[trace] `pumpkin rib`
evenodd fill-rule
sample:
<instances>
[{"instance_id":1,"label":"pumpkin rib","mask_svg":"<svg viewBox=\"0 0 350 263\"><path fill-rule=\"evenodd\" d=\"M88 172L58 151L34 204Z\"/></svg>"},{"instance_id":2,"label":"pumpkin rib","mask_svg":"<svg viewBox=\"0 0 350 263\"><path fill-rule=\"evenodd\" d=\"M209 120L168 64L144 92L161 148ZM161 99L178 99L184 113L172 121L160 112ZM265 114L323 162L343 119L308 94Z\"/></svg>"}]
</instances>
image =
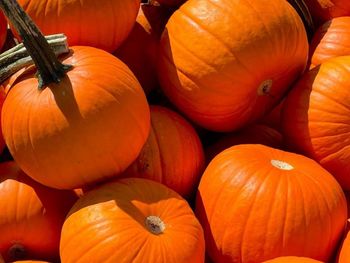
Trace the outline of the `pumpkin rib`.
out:
<instances>
[{"instance_id":1,"label":"pumpkin rib","mask_svg":"<svg viewBox=\"0 0 350 263\"><path fill-rule=\"evenodd\" d=\"M241 262L245 262L245 260L243 257L244 253L243 253L246 248L245 244L246 240L247 230L250 228L246 227L249 225L249 221L252 215L253 209L255 205L256 207L256 199L258 198L259 194L260 191L255 191L253 195L253 200L249 200L250 202L249 208L250 207L248 214L247 214L245 223L243 225L243 231L241 237L240 236L241 244L242 244L240 248L241 250L240 254ZM264 177L264 178L260 183L258 188L261 189L262 186L267 182L269 178L273 176L273 174L268 170L267 170L264 172L268 175ZM271 170L273 169L271 166Z\"/></svg>"},{"instance_id":2,"label":"pumpkin rib","mask_svg":"<svg viewBox=\"0 0 350 263\"><path fill-rule=\"evenodd\" d=\"M212 36L218 42L222 44L222 45L235 59L247 72L248 73L256 79L256 73L252 71L250 71L246 65L239 59L237 55L233 53L232 49L230 49L228 44L214 33L212 32L208 29L198 20L194 17L188 13L184 11L186 9L179 9L179 11L189 19L194 22L198 26L202 29L203 29L205 33ZM176 42L176 38L174 35L173 38ZM217 71L216 67L213 66L213 67L215 69L216 73ZM228 74L227 76L230 81L230 77ZM209 3L212 3L212 1L209 1Z\"/></svg>"}]
</instances>

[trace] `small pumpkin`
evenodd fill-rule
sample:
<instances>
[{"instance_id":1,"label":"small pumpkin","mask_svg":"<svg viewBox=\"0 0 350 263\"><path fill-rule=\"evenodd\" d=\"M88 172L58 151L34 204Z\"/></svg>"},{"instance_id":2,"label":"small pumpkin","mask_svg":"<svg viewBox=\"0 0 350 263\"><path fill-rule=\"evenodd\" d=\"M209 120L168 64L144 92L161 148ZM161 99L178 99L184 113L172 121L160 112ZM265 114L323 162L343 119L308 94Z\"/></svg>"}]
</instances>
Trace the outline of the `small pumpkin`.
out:
<instances>
[{"instance_id":1,"label":"small pumpkin","mask_svg":"<svg viewBox=\"0 0 350 263\"><path fill-rule=\"evenodd\" d=\"M251 2L247 0L241 1L232 1L218 0L214 2L205 0L189 0L182 5L170 18L162 35L159 54L158 69L160 83L163 90L173 104L186 116L200 126L210 130L226 132L235 130L262 117L275 106L286 92L289 86L303 71L307 62L308 44L305 29L301 20L297 13L286 0L264 0Z\"/></svg>"},{"instance_id":2,"label":"small pumpkin","mask_svg":"<svg viewBox=\"0 0 350 263\"><path fill-rule=\"evenodd\" d=\"M31 17L45 35L64 33L68 38L69 45L80 45L96 47L111 52L115 51L127 37L133 27L140 4L140 0L101 0L97 1L83 0L72 0L68 1L58 0L18 0L19 3L30 17Z\"/></svg>"},{"instance_id":3,"label":"small pumpkin","mask_svg":"<svg viewBox=\"0 0 350 263\"><path fill-rule=\"evenodd\" d=\"M312 41L310 45L310 69L320 64L333 57L341 56L350 55L350 14L349 12L349 16L333 18L322 25L316 32L313 37Z\"/></svg>"},{"instance_id":4,"label":"small pumpkin","mask_svg":"<svg viewBox=\"0 0 350 263\"><path fill-rule=\"evenodd\" d=\"M36 64L37 75L33 67L29 67L16 78L6 98L2 111L2 129L5 141L13 157L21 168L31 177L43 184L54 188L67 189L74 189L112 177L123 171L135 160L147 138L150 125L149 106L142 88L135 77L125 64L112 55L97 48L80 46L72 47L70 53L61 58L64 64L58 60L43 36L35 25L16 2L4 0L0 4L13 24L17 27L27 40L24 44Z\"/></svg>"},{"instance_id":5,"label":"small pumpkin","mask_svg":"<svg viewBox=\"0 0 350 263\"><path fill-rule=\"evenodd\" d=\"M296 151L308 156L318 162L334 176L345 190L350 190L350 140L349 136L350 128L350 119L349 115L350 103L350 56L343 56L330 59L309 71L299 80L288 95L284 103L282 114L282 120L284 135L287 146L290 150Z\"/></svg>"},{"instance_id":6,"label":"small pumpkin","mask_svg":"<svg viewBox=\"0 0 350 263\"><path fill-rule=\"evenodd\" d=\"M338 17L345 16L349 16L350 14L350 2L347 0L304 0L305 4L307 5L310 12L316 25L316 26L320 25L333 18Z\"/></svg>"},{"instance_id":7,"label":"small pumpkin","mask_svg":"<svg viewBox=\"0 0 350 263\"><path fill-rule=\"evenodd\" d=\"M60 245L60 257L62 263L79 262L102 262L111 263L123 261L136 263L145 262L170 263L204 263L204 238L202 228L188 204L184 199L175 192L163 185L149 180L137 178L126 178L110 182L88 192L78 200L71 210L62 228L62 233Z\"/></svg>"},{"instance_id":8,"label":"small pumpkin","mask_svg":"<svg viewBox=\"0 0 350 263\"><path fill-rule=\"evenodd\" d=\"M58 258L59 250L59 244L61 229L66 215L77 199L76 194L72 191L65 191L48 188L38 183L31 179L22 172L16 163L12 162L0 163L0 246L0 252L3 256L6 262L15 260L35 258L41 259L52 260Z\"/></svg>"},{"instance_id":9,"label":"small pumpkin","mask_svg":"<svg viewBox=\"0 0 350 263\"><path fill-rule=\"evenodd\" d=\"M347 230L345 234L341 244L339 247L336 263L348 263L350 258L350 226L349 228L350 221L349 221L350 219L348 219L348 225Z\"/></svg>"},{"instance_id":10,"label":"small pumpkin","mask_svg":"<svg viewBox=\"0 0 350 263\"><path fill-rule=\"evenodd\" d=\"M218 154L208 165L200 181L196 201L196 214L204 229L207 253L215 263L234 263L259 262L281 256L291 255L309 257L322 261L328 261L336 248L346 226L347 214L346 200L343 191L333 176L314 161L304 156L271 148L266 146L249 144L234 146Z\"/></svg>"},{"instance_id":11,"label":"small pumpkin","mask_svg":"<svg viewBox=\"0 0 350 263\"><path fill-rule=\"evenodd\" d=\"M161 106L151 106L151 129L150 134L139 156L127 170L124 176L133 177L139 177L153 180L162 183L175 191L185 198L190 198L194 194L202 172L204 168L204 154L201 142L194 128L182 117L173 111Z\"/></svg>"},{"instance_id":12,"label":"small pumpkin","mask_svg":"<svg viewBox=\"0 0 350 263\"><path fill-rule=\"evenodd\" d=\"M280 257L273 259L262 262L264 263L321 263L323 262L310 258L300 257L288 256L286 257Z\"/></svg>"}]
</instances>

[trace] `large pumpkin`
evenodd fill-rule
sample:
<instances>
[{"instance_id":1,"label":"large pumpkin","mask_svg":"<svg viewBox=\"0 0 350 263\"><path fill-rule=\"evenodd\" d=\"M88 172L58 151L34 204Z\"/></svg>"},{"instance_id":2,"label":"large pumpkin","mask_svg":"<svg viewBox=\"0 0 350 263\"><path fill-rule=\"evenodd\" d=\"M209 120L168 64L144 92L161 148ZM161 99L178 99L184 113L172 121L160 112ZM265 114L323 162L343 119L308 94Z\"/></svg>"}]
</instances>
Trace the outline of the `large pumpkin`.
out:
<instances>
[{"instance_id":1,"label":"large pumpkin","mask_svg":"<svg viewBox=\"0 0 350 263\"><path fill-rule=\"evenodd\" d=\"M343 191L333 176L314 161L304 156L275 149L261 145L236 145L222 152L213 159L206 169L202 177L197 194L196 205L196 214L202 224L205 235L207 252L214 262L221 263L259 262L281 256L291 255L309 257L324 261L328 261L332 255L345 228L347 216L346 200Z\"/></svg>"},{"instance_id":2,"label":"large pumpkin","mask_svg":"<svg viewBox=\"0 0 350 263\"><path fill-rule=\"evenodd\" d=\"M162 183L174 190L182 196L187 198L191 197L194 193L204 168L204 155L201 142L194 128L182 117L176 113L164 107L158 106L151 106L151 131L147 141L142 149L140 154L133 164L128 168L125 175L132 177L140 177L157 181Z\"/></svg>"},{"instance_id":3,"label":"large pumpkin","mask_svg":"<svg viewBox=\"0 0 350 263\"><path fill-rule=\"evenodd\" d=\"M67 213L73 205L77 198L73 191L64 191L52 189L39 184L25 175L14 162L0 163L0 252L3 256L6 262L14 260L36 258L40 259L53 260L57 259L59 254L59 244L61 228Z\"/></svg>"},{"instance_id":4,"label":"large pumpkin","mask_svg":"<svg viewBox=\"0 0 350 263\"><path fill-rule=\"evenodd\" d=\"M61 263L80 262L103 262L107 263L124 262L131 262L135 263L144 262L171 263L204 263L204 238L202 228L192 211L187 202L176 193L165 186L149 180L136 178L128 178L103 185L85 194L72 208L63 226L60 247Z\"/></svg>"},{"instance_id":5,"label":"large pumpkin","mask_svg":"<svg viewBox=\"0 0 350 263\"><path fill-rule=\"evenodd\" d=\"M311 14L316 25L319 25L333 18L343 16L349 16L350 14L350 1L348 0L304 0L305 3L308 7Z\"/></svg>"},{"instance_id":6,"label":"large pumpkin","mask_svg":"<svg viewBox=\"0 0 350 263\"><path fill-rule=\"evenodd\" d=\"M126 38L130 32L135 22L136 17L140 4L140 0L100 0L96 1L86 0L55 0L51 1L47 0L17 0L45 35L63 33L68 37L69 45L82 45L91 46L103 49L110 52L114 51Z\"/></svg>"},{"instance_id":7,"label":"large pumpkin","mask_svg":"<svg viewBox=\"0 0 350 263\"><path fill-rule=\"evenodd\" d=\"M300 152L316 160L336 178L344 189L350 190L350 136L349 138L350 127L350 56L332 58L306 73L298 82L285 100L283 111L283 126L285 138L289 148L294 151Z\"/></svg>"},{"instance_id":8,"label":"large pumpkin","mask_svg":"<svg viewBox=\"0 0 350 263\"><path fill-rule=\"evenodd\" d=\"M110 177L123 171L135 160L147 138L149 132L150 122L149 107L144 93L138 82L130 70L121 61L104 51L90 47L80 47L72 47L72 52L63 59L64 63L73 64L73 69L69 71L59 84L54 83L46 86L42 89L38 89L38 81L35 76L35 71L29 69L17 78L7 95L2 112L2 129L5 140L12 155L19 165L29 176L46 185L56 188L72 189Z\"/></svg>"},{"instance_id":9,"label":"large pumpkin","mask_svg":"<svg viewBox=\"0 0 350 263\"><path fill-rule=\"evenodd\" d=\"M312 41L310 45L310 60L311 68L316 66L320 64L333 57L341 56L350 55L350 12L348 17L341 17L335 18L326 22L318 29L313 37Z\"/></svg>"},{"instance_id":10,"label":"large pumpkin","mask_svg":"<svg viewBox=\"0 0 350 263\"><path fill-rule=\"evenodd\" d=\"M320 261L309 258L301 257L286 256L288 257L280 257L270 260L265 261L262 263L323 263Z\"/></svg>"},{"instance_id":11,"label":"large pumpkin","mask_svg":"<svg viewBox=\"0 0 350 263\"><path fill-rule=\"evenodd\" d=\"M164 92L177 107L188 117L198 124L208 129L218 131L230 131L238 128L261 117L275 105L286 91L293 80L304 70L307 58L308 46L306 34L303 24L295 10L286 0L234 1L219 0L215 1L199 0L189 0L180 7L170 18L162 35L158 67L159 77Z\"/></svg>"}]
</instances>

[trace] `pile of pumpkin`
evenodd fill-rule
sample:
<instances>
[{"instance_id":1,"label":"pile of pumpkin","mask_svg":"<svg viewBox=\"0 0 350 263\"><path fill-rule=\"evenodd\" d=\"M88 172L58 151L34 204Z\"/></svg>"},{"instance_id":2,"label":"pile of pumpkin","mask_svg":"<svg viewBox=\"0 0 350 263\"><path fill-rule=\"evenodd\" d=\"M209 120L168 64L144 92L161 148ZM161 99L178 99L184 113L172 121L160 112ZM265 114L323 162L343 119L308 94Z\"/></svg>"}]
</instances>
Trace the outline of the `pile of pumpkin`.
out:
<instances>
[{"instance_id":1,"label":"pile of pumpkin","mask_svg":"<svg viewBox=\"0 0 350 263\"><path fill-rule=\"evenodd\" d=\"M347 191L350 191L350 0L162 0L143 2L139 0L50 0L0 0L0 7L5 15L0 15L0 77L2 81L0 92L1 117L0 158L0 262L125 263L150 262L154 263L309 262L350 262L350 233L347 238ZM50 38L59 40L60 53L47 36L64 33Z\"/></svg>"}]
</instances>

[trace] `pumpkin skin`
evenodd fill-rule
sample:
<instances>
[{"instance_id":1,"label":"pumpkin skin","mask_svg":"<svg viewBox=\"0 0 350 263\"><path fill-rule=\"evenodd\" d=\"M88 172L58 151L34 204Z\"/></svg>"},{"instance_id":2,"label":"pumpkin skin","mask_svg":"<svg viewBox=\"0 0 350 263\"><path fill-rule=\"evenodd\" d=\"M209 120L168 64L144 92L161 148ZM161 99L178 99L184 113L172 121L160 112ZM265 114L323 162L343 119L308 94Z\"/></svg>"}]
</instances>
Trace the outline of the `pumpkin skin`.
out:
<instances>
[{"instance_id":1,"label":"pumpkin skin","mask_svg":"<svg viewBox=\"0 0 350 263\"><path fill-rule=\"evenodd\" d=\"M129 67L138 79L146 94L147 94L158 86L159 86L156 72L156 60L158 44L161 33L165 25L167 20L170 15L170 11L168 9L161 6L156 6L149 4L141 4L136 20L135 24L127 39L123 43L123 44L113 53Z\"/></svg>"},{"instance_id":2,"label":"pumpkin skin","mask_svg":"<svg viewBox=\"0 0 350 263\"><path fill-rule=\"evenodd\" d=\"M350 190L350 153L349 148L350 142L348 134L350 130L350 120L348 112L350 105L350 56L331 59L316 67L308 72L298 81L285 100L282 116L284 135L287 146L290 150L299 152L317 161L333 175L345 190Z\"/></svg>"},{"instance_id":3,"label":"pumpkin skin","mask_svg":"<svg viewBox=\"0 0 350 263\"><path fill-rule=\"evenodd\" d=\"M347 230L346 234L345 234L341 245L340 245L338 253L336 262L339 263L348 263L350 258L350 235L349 220L348 218L348 223Z\"/></svg>"},{"instance_id":4,"label":"pumpkin skin","mask_svg":"<svg viewBox=\"0 0 350 263\"><path fill-rule=\"evenodd\" d=\"M320 261L309 258L301 257L296 257L290 256L288 257L280 257L270 260L265 261L262 263L323 263Z\"/></svg>"},{"instance_id":5,"label":"pumpkin skin","mask_svg":"<svg viewBox=\"0 0 350 263\"><path fill-rule=\"evenodd\" d=\"M38 82L33 72L29 70L18 77L8 93L2 110L2 128L5 140L13 157L22 169L34 179L43 184L54 188L67 189L76 189L117 175L126 169L137 157L148 136L150 124L150 118L149 107L144 93L138 82L126 65L112 55L101 50L90 47L72 47L73 52L62 60L65 64L73 64L73 69L69 71L59 84L50 84L42 90L37 89Z\"/></svg>"},{"instance_id":6,"label":"pumpkin skin","mask_svg":"<svg viewBox=\"0 0 350 263\"><path fill-rule=\"evenodd\" d=\"M221 263L259 262L281 256L291 255L309 257L326 262L332 255L345 228L347 216L345 196L336 180L324 169L314 161L304 156L275 149L261 145L236 145L222 152L213 159L206 169L202 177L197 194L196 205L196 214L204 229L207 253L214 262Z\"/></svg>"},{"instance_id":7,"label":"pumpkin skin","mask_svg":"<svg viewBox=\"0 0 350 263\"><path fill-rule=\"evenodd\" d=\"M307 5L310 12L316 25L320 25L329 20L336 17L346 16L350 16L350 2L347 0L304 0L305 4Z\"/></svg>"},{"instance_id":8,"label":"pumpkin skin","mask_svg":"<svg viewBox=\"0 0 350 263\"><path fill-rule=\"evenodd\" d=\"M140 177L157 181L165 185L174 190L182 196L186 198L191 198L195 191L204 168L204 154L201 142L194 128L182 117L176 113L164 107L158 106L151 106L151 129L150 134L139 156L127 170L124 176L133 177Z\"/></svg>"},{"instance_id":9,"label":"pumpkin skin","mask_svg":"<svg viewBox=\"0 0 350 263\"><path fill-rule=\"evenodd\" d=\"M61 263L78 262L129 262L186 263L190 262L197 263L204 262L204 238L202 228L187 202L175 192L163 185L149 180L137 178L126 178L103 185L85 194L72 208L63 226L60 247ZM166 226L161 234L157 235L150 232L147 223L149 216L158 216Z\"/></svg>"},{"instance_id":10,"label":"pumpkin skin","mask_svg":"<svg viewBox=\"0 0 350 263\"><path fill-rule=\"evenodd\" d=\"M310 57L311 55L310 64L310 69L320 64L333 57L343 56L350 55L350 16L345 17L341 17L335 18L327 22L320 27L316 32L314 36L310 45Z\"/></svg>"},{"instance_id":11,"label":"pumpkin skin","mask_svg":"<svg viewBox=\"0 0 350 263\"><path fill-rule=\"evenodd\" d=\"M73 191L59 190L48 188L38 183L26 176L14 162L5 162L0 164L0 211L2 211L0 215L0 252L6 261L20 260L14 256L22 256L26 259L34 258L52 260L56 259L59 254L59 245L61 229L65 218L70 209L76 201L77 197ZM15 250L16 246L18 250L16 255ZM25 252L20 252L23 248Z\"/></svg>"},{"instance_id":12,"label":"pumpkin skin","mask_svg":"<svg viewBox=\"0 0 350 263\"><path fill-rule=\"evenodd\" d=\"M1 86L0 88L0 112L1 113L2 107L3 104L6 96L4 89ZM2 153L6 145L3 137L2 132L1 132L0 133L0 154ZM1 115L0 113L0 132L1 131L1 119Z\"/></svg>"},{"instance_id":13,"label":"pumpkin skin","mask_svg":"<svg viewBox=\"0 0 350 263\"><path fill-rule=\"evenodd\" d=\"M89 0L56 0L52 1L46 0L18 0L18 2L41 30L44 35L63 33L67 36L68 40L69 46L78 45L91 46L103 49L109 52L115 51L127 37L133 27L140 4L140 0L99 0L98 2Z\"/></svg>"},{"instance_id":14,"label":"pumpkin skin","mask_svg":"<svg viewBox=\"0 0 350 263\"><path fill-rule=\"evenodd\" d=\"M205 149L207 164L218 154L224 150L232 146L240 144L261 144L275 148L282 148L283 142L283 138L281 133L274 129L265 125L259 124L252 124L238 131L227 134L223 136L217 141Z\"/></svg>"},{"instance_id":15,"label":"pumpkin skin","mask_svg":"<svg viewBox=\"0 0 350 263\"><path fill-rule=\"evenodd\" d=\"M161 40L158 67L159 79L164 92L169 98L186 116L199 125L207 129L215 131L231 131L239 128L261 117L276 105L288 88L289 84L304 70L307 60L308 46L306 33L300 17L289 3L284 0L268 0L256 1L251 5L248 0L240 1L223 1L189 0L180 7L170 18L163 33ZM260 14L266 14L259 19Z\"/></svg>"}]
</instances>

